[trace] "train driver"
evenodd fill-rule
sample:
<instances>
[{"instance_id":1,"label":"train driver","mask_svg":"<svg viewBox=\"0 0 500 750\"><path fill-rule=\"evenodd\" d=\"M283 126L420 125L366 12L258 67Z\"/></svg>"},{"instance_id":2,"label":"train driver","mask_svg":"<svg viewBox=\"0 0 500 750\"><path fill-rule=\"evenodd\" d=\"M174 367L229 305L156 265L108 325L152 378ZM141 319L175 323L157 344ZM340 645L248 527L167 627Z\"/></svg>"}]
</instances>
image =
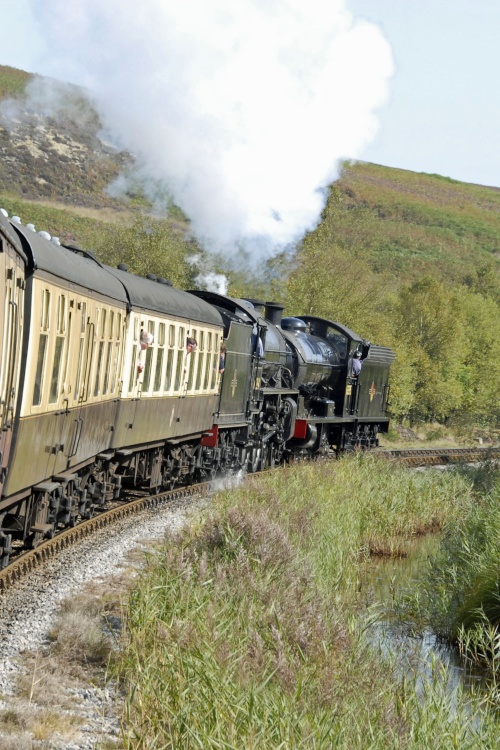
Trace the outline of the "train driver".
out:
<instances>
[{"instance_id":1,"label":"train driver","mask_svg":"<svg viewBox=\"0 0 500 750\"><path fill-rule=\"evenodd\" d=\"M353 355L352 366L351 364L352 374L353 377L358 377L360 373L362 366L361 356L361 352L355 351Z\"/></svg>"}]
</instances>

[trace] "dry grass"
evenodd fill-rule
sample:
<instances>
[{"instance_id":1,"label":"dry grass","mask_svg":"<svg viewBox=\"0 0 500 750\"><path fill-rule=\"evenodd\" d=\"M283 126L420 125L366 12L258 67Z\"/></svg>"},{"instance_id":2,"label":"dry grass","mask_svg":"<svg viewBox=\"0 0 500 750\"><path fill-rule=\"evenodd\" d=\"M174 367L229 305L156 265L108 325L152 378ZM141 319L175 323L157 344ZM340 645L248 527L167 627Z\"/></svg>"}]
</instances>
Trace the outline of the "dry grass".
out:
<instances>
[{"instance_id":1,"label":"dry grass","mask_svg":"<svg viewBox=\"0 0 500 750\"><path fill-rule=\"evenodd\" d=\"M51 652L64 662L79 665L96 665L103 666L107 663L112 647L108 630L105 626L105 616L102 610L102 604L87 596L81 596L76 599L65 602L55 624L48 634L52 642Z\"/></svg>"},{"instance_id":2,"label":"dry grass","mask_svg":"<svg viewBox=\"0 0 500 750\"><path fill-rule=\"evenodd\" d=\"M81 729L83 725L91 725L95 735L102 733L102 741L96 746L101 750L121 747L119 741L106 733L104 721L113 705L108 706L100 696L109 681L108 662L119 637L121 625L121 598L129 586L135 569L131 567L119 576L106 582L93 582L79 595L64 602L51 631L48 644L36 653L25 653L21 659L22 671L18 677L15 696L2 696L7 708L0 712L0 750L15 750L55 749L71 742L78 746L82 736ZM95 695L90 702L82 698L82 689Z\"/></svg>"},{"instance_id":3,"label":"dry grass","mask_svg":"<svg viewBox=\"0 0 500 750\"><path fill-rule=\"evenodd\" d=\"M101 222L112 224L117 224L132 223L136 215L136 213L124 207L121 211L118 206L112 207L98 207L71 205L71 212L73 215ZM33 204L60 211L68 211L69 205L56 200L52 201L48 200L32 200Z\"/></svg>"}]
</instances>

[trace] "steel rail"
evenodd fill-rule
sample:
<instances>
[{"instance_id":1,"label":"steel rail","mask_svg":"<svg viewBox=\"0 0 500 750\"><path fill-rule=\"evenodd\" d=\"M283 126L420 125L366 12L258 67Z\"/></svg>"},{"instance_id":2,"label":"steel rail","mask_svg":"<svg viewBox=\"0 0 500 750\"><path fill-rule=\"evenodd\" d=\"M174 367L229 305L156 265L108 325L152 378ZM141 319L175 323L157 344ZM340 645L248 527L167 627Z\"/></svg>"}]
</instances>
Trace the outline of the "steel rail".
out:
<instances>
[{"instance_id":1,"label":"steel rail","mask_svg":"<svg viewBox=\"0 0 500 750\"><path fill-rule=\"evenodd\" d=\"M375 453L386 458L395 460L409 466L446 465L467 462L477 462L500 459L500 447L470 447L468 448L458 448L416 449L384 450Z\"/></svg>"}]
</instances>

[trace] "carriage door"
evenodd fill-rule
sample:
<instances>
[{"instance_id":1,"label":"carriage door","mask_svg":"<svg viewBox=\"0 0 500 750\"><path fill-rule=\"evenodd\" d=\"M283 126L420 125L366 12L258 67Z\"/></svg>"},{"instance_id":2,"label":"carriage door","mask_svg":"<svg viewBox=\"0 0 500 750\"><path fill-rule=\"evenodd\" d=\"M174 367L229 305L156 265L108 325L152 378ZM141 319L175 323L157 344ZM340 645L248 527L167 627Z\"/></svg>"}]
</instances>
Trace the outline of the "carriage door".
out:
<instances>
[{"instance_id":1,"label":"carriage door","mask_svg":"<svg viewBox=\"0 0 500 750\"><path fill-rule=\"evenodd\" d=\"M5 298L0 320L2 324L1 333L2 337L1 344L0 389L0 487L5 479L5 468L8 462L12 436L12 430L18 393L19 369L22 335L24 291L25 287L24 274L24 267L20 258L16 254L10 255L4 251L1 255L5 276Z\"/></svg>"},{"instance_id":2,"label":"carriage door","mask_svg":"<svg viewBox=\"0 0 500 750\"><path fill-rule=\"evenodd\" d=\"M72 407L78 407L73 410L74 418L66 453L69 465L78 462L77 458L84 431L84 421L85 407L90 391L91 385L90 381L94 351L95 331L95 325L88 313L87 302L82 301L78 303L76 320L79 324L79 329L75 326L76 330L79 330L78 353L75 387L69 402Z\"/></svg>"}]
</instances>

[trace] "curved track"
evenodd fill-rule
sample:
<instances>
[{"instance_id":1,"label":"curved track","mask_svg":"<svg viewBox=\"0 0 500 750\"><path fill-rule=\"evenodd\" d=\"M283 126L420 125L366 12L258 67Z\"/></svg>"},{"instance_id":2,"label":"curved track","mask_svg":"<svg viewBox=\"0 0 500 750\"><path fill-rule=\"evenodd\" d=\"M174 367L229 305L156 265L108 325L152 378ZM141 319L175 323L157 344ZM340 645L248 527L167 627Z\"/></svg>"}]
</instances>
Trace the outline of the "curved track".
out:
<instances>
[{"instance_id":1,"label":"curved track","mask_svg":"<svg viewBox=\"0 0 500 750\"><path fill-rule=\"evenodd\" d=\"M123 503L75 526L65 530L31 550L25 552L18 556L4 569L0 571L0 594L26 575L62 550L91 535L98 530L110 525L122 519L139 513L145 510L161 506L180 499L199 497L210 488L210 482L186 487L180 487L170 491L151 496L146 495L130 502Z\"/></svg>"}]
</instances>

